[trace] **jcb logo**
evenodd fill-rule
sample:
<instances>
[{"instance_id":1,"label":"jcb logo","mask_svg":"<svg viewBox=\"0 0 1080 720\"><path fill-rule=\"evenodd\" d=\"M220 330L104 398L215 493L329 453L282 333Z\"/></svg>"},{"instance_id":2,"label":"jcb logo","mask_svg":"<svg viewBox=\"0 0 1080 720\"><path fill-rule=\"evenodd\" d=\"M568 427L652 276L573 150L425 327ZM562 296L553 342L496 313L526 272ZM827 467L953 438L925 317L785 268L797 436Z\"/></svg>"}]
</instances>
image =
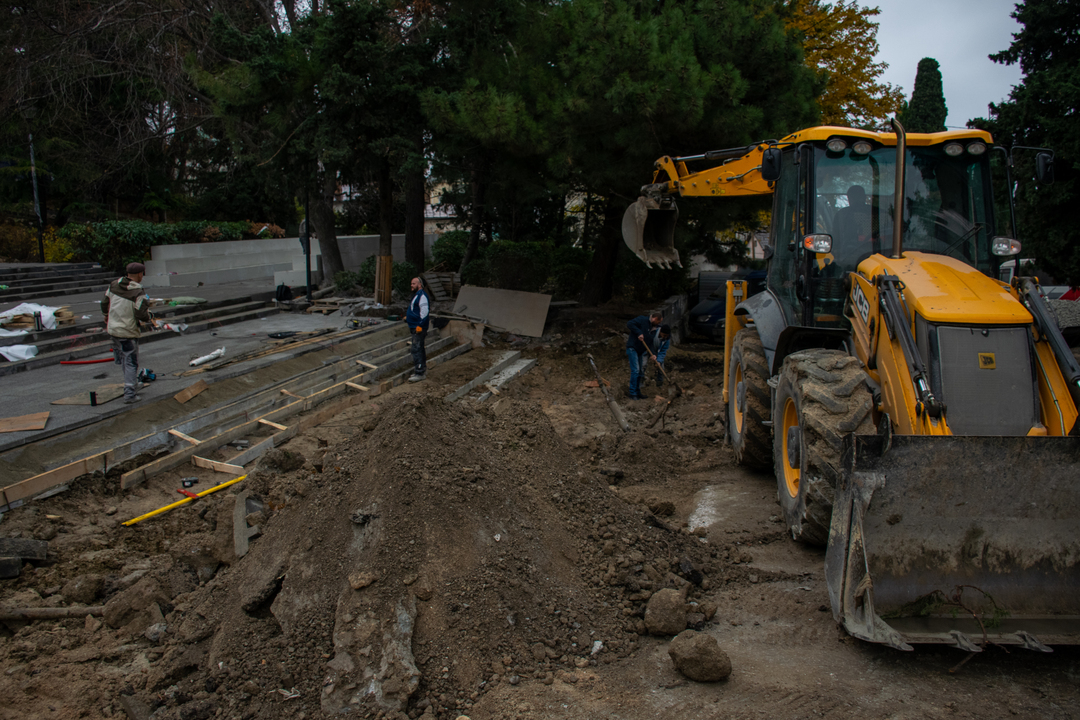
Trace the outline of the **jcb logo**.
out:
<instances>
[{"instance_id":1,"label":"jcb logo","mask_svg":"<svg viewBox=\"0 0 1080 720\"><path fill-rule=\"evenodd\" d=\"M979 353L978 356L979 365L980 369L996 369L996 361L994 353Z\"/></svg>"},{"instance_id":2,"label":"jcb logo","mask_svg":"<svg viewBox=\"0 0 1080 720\"><path fill-rule=\"evenodd\" d=\"M852 300L862 319L864 324L868 323L870 308L869 303L864 294L858 282L854 281L852 285Z\"/></svg>"}]
</instances>

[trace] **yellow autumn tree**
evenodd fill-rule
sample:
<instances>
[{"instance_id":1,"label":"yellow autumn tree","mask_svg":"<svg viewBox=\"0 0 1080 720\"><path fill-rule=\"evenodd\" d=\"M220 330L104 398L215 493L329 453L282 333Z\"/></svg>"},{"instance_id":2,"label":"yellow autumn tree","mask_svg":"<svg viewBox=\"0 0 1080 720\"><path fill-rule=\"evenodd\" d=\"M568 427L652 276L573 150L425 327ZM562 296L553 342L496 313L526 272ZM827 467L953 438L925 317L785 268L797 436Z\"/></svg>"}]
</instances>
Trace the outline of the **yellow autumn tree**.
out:
<instances>
[{"instance_id":1,"label":"yellow autumn tree","mask_svg":"<svg viewBox=\"0 0 1080 720\"><path fill-rule=\"evenodd\" d=\"M822 123L853 126L870 129L879 127L902 107L904 96L901 88L879 81L888 64L874 61L879 48L876 36L878 25L872 18L880 14L879 8L860 7L856 0L841 0L831 3L820 0L788 0L788 26L803 34L805 60L808 66L826 74L828 84L819 100Z\"/></svg>"}]
</instances>

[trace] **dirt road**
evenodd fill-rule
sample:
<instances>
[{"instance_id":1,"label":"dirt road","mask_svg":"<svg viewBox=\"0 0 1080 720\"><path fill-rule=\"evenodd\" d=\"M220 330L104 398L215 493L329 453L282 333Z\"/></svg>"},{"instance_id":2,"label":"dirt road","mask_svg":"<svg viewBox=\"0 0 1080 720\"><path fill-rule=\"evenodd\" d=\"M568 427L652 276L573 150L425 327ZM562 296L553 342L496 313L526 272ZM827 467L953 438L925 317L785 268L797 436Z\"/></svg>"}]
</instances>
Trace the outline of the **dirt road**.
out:
<instances>
[{"instance_id":1,"label":"dirt road","mask_svg":"<svg viewBox=\"0 0 1080 720\"><path fill-rule=\"evenodd\" d=\"M50 560L0 584L0 607L106 605L104 617L0 624L0 718L321 718L347 712L356 717L509 719L574 718L921 718L1074 717L1080 714L1080 654L1066 647L1047 655L992 647L970 659L958 650L925 648L903 653L853 640L839 631L828 608L822 552L788 541L779 522L774 479L737 468L724 441L716 347L684 344L672 352L668 369L684 391L652 428L646 428L671 397L671 387L651 388L657 399L633 402L624 397L623 314L612 309L566 315L548 336L523 348L539 365L482 407L467 399L450 405L440 398L482 372L507 345L505 338L432 369L428 380L378 397L289 442L234 488L128 529L119 522L172 501L187 470L156 477L145 487L121 495L113 478L83 478L66 492L6 514L0 524L0 536L49 540ZM641 617L651 595L666 586L682 591L702 626L731 658L732 676L718 683L695 683L676 672L668 655L671 637L648 635ZM243 559L233 553L233 511L242 488L265 503L249 520L262 530ZM632 432L619 431L584 359L591 352L625 410Z\"/></svg>"}]
</instances>

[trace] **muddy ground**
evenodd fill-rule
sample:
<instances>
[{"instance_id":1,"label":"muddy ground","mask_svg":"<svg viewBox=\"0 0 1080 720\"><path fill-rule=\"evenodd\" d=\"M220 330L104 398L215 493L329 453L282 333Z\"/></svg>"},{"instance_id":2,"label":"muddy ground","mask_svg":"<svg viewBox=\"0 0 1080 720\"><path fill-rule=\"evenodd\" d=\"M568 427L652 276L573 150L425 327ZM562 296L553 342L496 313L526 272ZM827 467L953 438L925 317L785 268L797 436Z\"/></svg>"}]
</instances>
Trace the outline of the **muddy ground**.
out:
<instances>
[{"instance_id":1,"label":"muddy ground","mask_svg":"<svg viewBox=\"0 0 1080 720\"><path fill-rule=\"evenodd\" d=\"M823 573L823 551L791 543L779 522L774 479L736 467L724 440L717 346L687 342L672 351L667 368L683 392L650 386L651 401L626 399L623 325L636 308L613 307L563 314L537 342L488 334L488 346L432 368L427 380L366 401L265 456L244 481L196 502L126 528L121 522L175 501L182 477L199 476L199 491L221 480L210 471L184 467L122 494L115 477L83 477L67 491L4 514L0 536L48 540L49 559L0 584L0 608L104 606L104 616L0 624L0 718L318 718L334 716L449 719L644 718L971 718L1080 716L1080 654L1068 647L1047 655L992 647L959 666L966 653L926 647L907 654L849 639L832 620ZM668 588L682 594L688 625L716 639L732 664L731 676L719 682L694 682L676 670L668 653L672 634L651 635L644 613L653 597ZM441 398L479 374L510 346L539 361L535 368L482 405L468 399L450 405ZM241 559L234 551L233 516L240 492L251 494L248 522L261 530ZM595 383L586 355L591 353L625 412L632 432L621 433ZM664 418L648 427L670 399Z\"/></svg>"}]
</instances>

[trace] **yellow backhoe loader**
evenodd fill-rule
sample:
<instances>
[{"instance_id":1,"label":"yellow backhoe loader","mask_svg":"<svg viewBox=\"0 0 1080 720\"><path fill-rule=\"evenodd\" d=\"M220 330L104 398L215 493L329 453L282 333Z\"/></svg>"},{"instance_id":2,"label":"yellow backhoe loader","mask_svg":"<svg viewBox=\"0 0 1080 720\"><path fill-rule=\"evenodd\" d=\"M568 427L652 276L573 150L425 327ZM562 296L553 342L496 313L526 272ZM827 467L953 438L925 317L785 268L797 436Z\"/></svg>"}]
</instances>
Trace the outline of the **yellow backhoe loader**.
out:
<instances>
[{"instance_id":1,"label":"yellow backhoe loader","mask_svg":"<svg viewBox=\"0 0 1080 720\"><path fill-rule=\"evenodd\" d=\"M656 174L624 221L625 243L646 260L679 258L672 244L676 197L715 197L772 194L773 206L766 289L749 297L745 281L729 280L723 393L730 441L740 464L774 471L785 523L795 540L826 545L826 577L834 617L852 636L909 651L914 643L947 644L975 652L990 642L1049 652L1049 645L1080 643L1080 369L1045 303L1035 277L998 281L1001 264L1019 255L1011 193L1012 150L996 147L988 133L976 130L907 135L894 120L892 133L817 126L747 147L657 161ZM1011 203L1003 210L994 207L990 159L998 154ZM1044 148L1034 150L1039 184L1053 181L1053 154Z\"/></svg>"}]
</instances>

